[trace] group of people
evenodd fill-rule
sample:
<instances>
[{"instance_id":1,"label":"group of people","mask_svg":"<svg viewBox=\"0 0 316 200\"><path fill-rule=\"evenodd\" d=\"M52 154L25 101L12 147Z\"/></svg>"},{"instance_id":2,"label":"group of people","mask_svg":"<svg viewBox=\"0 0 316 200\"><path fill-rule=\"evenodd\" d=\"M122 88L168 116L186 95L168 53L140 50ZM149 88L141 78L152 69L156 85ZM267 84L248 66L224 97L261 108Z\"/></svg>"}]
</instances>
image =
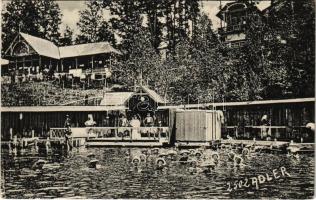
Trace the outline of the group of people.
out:
<instances>
[{"instance_id":1,"label":"group of people","mask_svg":"<svg viewBox=\"0 0 316 200\"><path fill-rule=\"evenodd\" d=\"M146 117L142 120L139 114L134 114L130 120L128 120L126 116L123 114L120 115L119 122L119 127L132 127L132 138L140 138L140 134L139 129L142 126L148 127L152 127L156 125L156 120L157 122L155 115L151 115L150 113L147 113ZM71 128L70 130L71 124L71 120L67 114L64 127L67 128L67 134L65 134L66 140L68 140L68 137L71 133ZM88 115L88 120L84 123L86 127L93 127L97 125L96 121L94 121L92 113ZM161 121L159 121L157 126L161 127L162 125Z\"/></svg>"},{"instance_id":2,"label":"group of people","mask_svg":"<svg viewBox=\"0 0 316 200\"><path fill-rule=\"evenodd\" d=\"M151 127L155 125L156 118L154 114L152 117L150 113L147 113L146 117L142 120L141 119L140 115L138 114L133 115L132 119L129 121L124 114L121 114L119 124L119 126L124 127L130 126L133 127L140 127L142 125L146 127ZM162 123L159 120L158 125Z\"/></svg>"}]
</instances>

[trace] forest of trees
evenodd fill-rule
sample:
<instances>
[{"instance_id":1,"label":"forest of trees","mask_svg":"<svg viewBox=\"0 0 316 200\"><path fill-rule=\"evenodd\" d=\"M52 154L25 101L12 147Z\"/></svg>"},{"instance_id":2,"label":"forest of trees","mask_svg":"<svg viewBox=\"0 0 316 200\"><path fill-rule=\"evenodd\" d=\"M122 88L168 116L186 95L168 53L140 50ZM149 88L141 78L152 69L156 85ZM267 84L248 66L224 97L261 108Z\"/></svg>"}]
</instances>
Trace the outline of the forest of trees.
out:
<instances>
[{"instance_id":1,"label":"forest of trees","mask_svg":"<svg viewBox=\"0 0 316 200\"><path fill-rule=\"evenodd\" d=\"M297 1L287 1L277 8L272 8L261 24L252 24L250 18L246 30L247 36L245 46L240 48L229 48L222 43L208 16L200 10L199 0L163 0L159 1L151 0L98 0L86 1L86 8L80 12L80 18L77 24L79 32L76 36L69 26L62 34L60 28L62 14L57 2L50 0L38 0L34 1L20 0L13 0L7 3L6 7L2 12L2 54L19 30L26 33L47 39L60 46L92 42L108 41L124 54L112 68L119 73L119 80L122 84L131 85L140 82L140 77L159 93L171 101L178 103L185 102L236 101L309 97L314 97L315 83L315 43L314 39L315 33L315 5L313 0ZM160 59L159 48L162 43L166 44L168 56L166 60ZM113 17L109 20L105 20L102 14L105 10L109 11ZM120 42L116 40L115 35L120 38ZM253 1L242 0L253 4Z\"/></svg>"}]
</instances>

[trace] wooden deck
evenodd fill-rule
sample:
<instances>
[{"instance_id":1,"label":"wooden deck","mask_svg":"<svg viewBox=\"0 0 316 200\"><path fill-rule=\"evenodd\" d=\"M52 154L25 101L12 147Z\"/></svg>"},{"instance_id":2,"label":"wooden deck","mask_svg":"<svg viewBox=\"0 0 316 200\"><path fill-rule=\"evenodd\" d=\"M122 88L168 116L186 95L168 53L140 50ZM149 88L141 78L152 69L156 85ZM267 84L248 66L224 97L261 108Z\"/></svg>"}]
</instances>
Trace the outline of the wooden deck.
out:
<instances>
[{"instance_id":1,"label":"wooden deck","mask_svg":"<svg viewBox=\"0 0 316 200\"><path fill-rule=\"evenodd\" d=\"M265 146L270 146L272 145L278 147L285 146L289 146L289 142L279 141L270 141L250 140L221 140L222 145L223 144L227 144L248 145Z\"/></svg>"},{"instance_id":2,"label":"wooden deck","mask_svg":"<svg viewBox=\"0 0 316 200\"><path fill-rule=\"evenodd\" d=\"M86 147L161 147L168 144L167 142L165 143L161 141L123 141L91 141L91 140L86 142Z\"/></svg>"}]
</instances>

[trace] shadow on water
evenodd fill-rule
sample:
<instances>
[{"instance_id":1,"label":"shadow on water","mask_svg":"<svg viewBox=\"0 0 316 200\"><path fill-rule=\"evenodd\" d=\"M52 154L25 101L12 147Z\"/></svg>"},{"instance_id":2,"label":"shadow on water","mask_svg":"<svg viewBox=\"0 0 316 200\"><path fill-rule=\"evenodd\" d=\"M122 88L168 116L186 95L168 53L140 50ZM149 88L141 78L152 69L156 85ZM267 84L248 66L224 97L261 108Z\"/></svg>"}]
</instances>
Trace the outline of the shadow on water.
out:
<instances>
[{"instance_id":1,"label":"shadow on water","mask_svg":"<svg viewBox=\"0 0 316 200\"><path fill-rule=\"evenodd\" d=\"M278 155L254 152L244 160L245 165L237 166L229 159L228 153L220 149L219 153L219 160L211 167L195 164L200 162L201 158L189 156L186 162L178 162L180 157L172 157L175 155L157 154L152 149L122 148L82 148L74 149L70 152L60 151L54 151L49 153L43 152L39 154L30 149L19 152L15 155L4 149L1 156L2 181L3 198L68 198L72 197L79 198L197 198L285 198L305 199L313 197L314 179L314 154L304 154L298 159L282 154ZM261 183L257 189L254 184L247 187L242 187L229 191L229 184L261 175L268 174L272 176L274 168L280 171L280 167L285 167L290 176L281 176L268 182ZM97 163L99 167L95 168L88 167L91 162ZM33 166L38 161L38 167Z\"/></svg>"}]
</instances>

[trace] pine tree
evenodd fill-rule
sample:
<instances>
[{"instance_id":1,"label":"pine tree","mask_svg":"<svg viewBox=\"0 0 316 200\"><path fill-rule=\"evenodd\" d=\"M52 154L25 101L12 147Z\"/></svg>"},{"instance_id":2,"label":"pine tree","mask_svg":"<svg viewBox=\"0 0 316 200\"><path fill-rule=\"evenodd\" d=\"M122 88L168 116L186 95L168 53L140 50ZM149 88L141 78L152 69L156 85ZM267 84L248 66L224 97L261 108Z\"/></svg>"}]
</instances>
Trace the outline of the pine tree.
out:
<instances>
[{"instance_id":1,"label":"pine tree","mask_svg":"<svg viewBox=\"0 0 316 200\"><path fill-rule=\"evenodd\" d=\"M140 29L142 25L141 8L141 4L139 0L132 1L128 0L119 0L111 2L109 8L112 15L117 16L110 19L110 23L111 23L113 29L122 40L121 44L121 48L125 56L125 60L126 58L127 60L129 53L134 50L131 47L133 40L134 36L139 33Z\"/></svg>"},{"instance_id":2,"label":"pine tree","mask_svg":"<svg viewBox=\"0 0 316 200\"><path fill-rule=\"evenodd\" d=\"M35 6L37 7L38 13L39 16L41 20L39 20L40 28L40 36L49 40L57 44L60 36L59 27L61 23L61 19L62 15L60 9L58 5L55 1L51 0L38 0L40 1L35 1Z\"/></svg>"},{"instance_id":3,"label":"pine tree","mask_svg":"<svg viewBox=\"0 0 316 200\"><path fill-rule=\"evenodd\" d=\"M159 45L162 40L163 22L162 23L163 11L163 5L161 1L155 1L141 0L141 3L142 13L145 13L147 17L147 25L149 28L151 35L151 40L152 44L156 50L158 49Z\"/></svg>"},{"instance_id":4,"label":"pine tree","mask_svg":"<svg viewBox=\"0 0 316 200\"><path fill-rule=\"evenodd\" d=\"M60 38L59 43L60 46L68 46L73 44L73 30L67 25L64 32L63 36Z\"/></svg>"},{"instance_id":5,"label":"pine tree","mask_svg":"<svg viewBox=\"0 0 316 200\"><path fill-rule=\"evenodd\" d=\"M76 39L76 43L89 43L94 42L107 41L113 43L115 43L114 38L114 36L107 23L103 18L103 1L93 0L91 1L86 1L86 6L88 7L84 10L80 12L80 18L78 23L77 24L80 33L78 35Z\"/></svg>"},{"instance_id":6,"label":"pine tree","mask_svg":"<svg viewBox=\"0 0 316 200\"><path fill-rule=\"evenodd\" d=\"M311 0L303 1L298 1L291 0L283 2L276 2L276 4L271 11L269 17L269 25L279 40L280 45L275 48L279 53L279 57L272 61L276 62L281 58L290 78L288 79L289 85L286 91L289 97L307 97L314 96L315 92L314 86L315 64L315 29L314 31L315 23L315 2Z\"/></svg>"},{"instance_id":7,"label":"pine tree","mask_svg":"<svg viewBox=\"0 0 316 200\"><path fill-rule=\"evenodd\" d=\"M184 38L190 37L195 30L195 26L197 18L199 11L199 7L198 0L162 0L163 15L165 16L165 22L163 25L166 30L166 34L165 39L168 44L169 53L174 54L175 48L177 43ZM191 23L191 29L189 28Z\"/></svg>"},{"instance_id":8,"label":"pine tree","mask_svg":"<svg viewBox=\"0 0 316 200\"><path fill-rule=\"evenodd\" d=\"M61 22L61 15L60 10L58 6L59 5L52 1L37 0L39 1L17 0L13 0L8 3L6 7L2 12L2 50L5 51L16 36L19 31L23 32L52 41L56 43L59 37L59 26Z\"/></svg>"},{"instance_id":9,"label":"pine tree","mask_svg":"<svg viewBox=\"0 0 316 200\"><path fill-rule=\"evenodd\" d=\"M116 41L113 31L112 31L110 26L109 25L106 21L102 21L104 22L101 22L101 24L99 28L99 30L97 34L98 41L107 41L111 43L111 45L115 47L116 45Z\"/></svg>"},{"instance_id":10,"label":"pine tree","mask_svg":"<svg viewBox=\"0 0 316 200\"><path fill-rule=\"evenodd\" d=\"M148 28L142 27L138 27L139 32L132 36L131 41L129 44L133 51L131 51L127 59L122 61L119 65L117 70L124 72L122 77L123 81L129 85L133 85L135 80L137 80L137 84L141 84L141 80L152 80L158 75L160 76L158 72L153 69L159 69L160 63L160 56L156 53L155 49L152 45L151 40L151 36L150 32Z\"/></svg>"}]
</instances>

